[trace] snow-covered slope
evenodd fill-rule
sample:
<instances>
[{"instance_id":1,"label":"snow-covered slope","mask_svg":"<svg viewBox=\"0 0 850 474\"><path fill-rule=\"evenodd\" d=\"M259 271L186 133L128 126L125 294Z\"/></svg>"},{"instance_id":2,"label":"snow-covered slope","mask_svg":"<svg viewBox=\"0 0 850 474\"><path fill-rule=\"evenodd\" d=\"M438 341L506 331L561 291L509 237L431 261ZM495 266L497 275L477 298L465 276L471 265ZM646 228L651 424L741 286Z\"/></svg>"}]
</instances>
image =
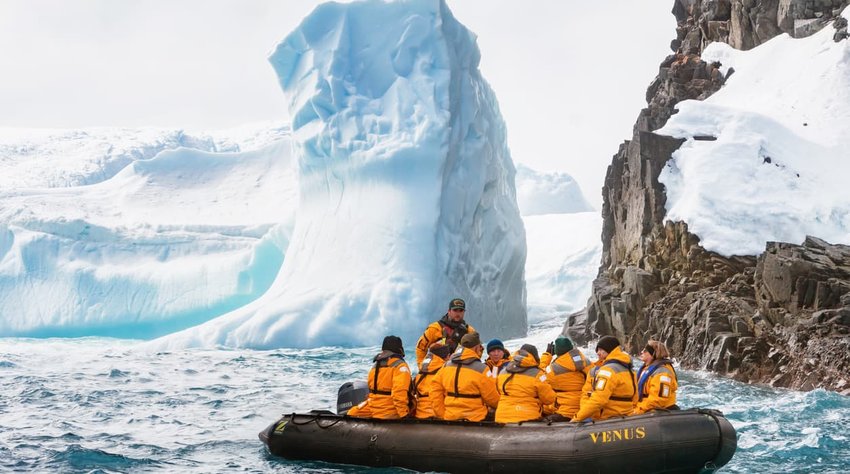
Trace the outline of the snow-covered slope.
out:
<instances>
[{"instance_id":1,"label":"snow-covered slope","mask_svg":"<svg viewBox=\"0 0 850 474\"><path fill-rule=\"evenodd\" d=\"M0 128L0 190L5 191L26 188L67 187L93 184L109 179L133 161L152 158L162 151L182 147L211 152L229 152L250 151L262 148L277 140L288 139L290 130L287 124L261 122L223 130L202 132L149 128L96 128L72 130L42 129Z\"/></svg>"},{"instance_id":2,"label":"snow-covered slope","mask_svg":"<svg viewBox=\"0 0 850 474\"><path fill-rule=\"evenodd\" d=\"M134 161L111 178L94 185L0 191L0 336L105 335L120 337L153 337L197 324L254 300L268 288L278 271L288 242L297 199L289 140L280 140L258 150L244 153L211 153L183 148L161 152L156 157ZM85 164L91 144L80 143L83 151L76 155L69 153L70 161ZM114 144L132 144L139 134L131 133L127 142L116 136Z\"/></svg>"},{"instance_id":3,"label":"snow-covered slope","mask_svg":"<svg viewBox=\"0 0 850 474\"><path fill-rule=\"evenodd\" d=\"M706 61L720 61L725 69L734 68L734 72L721 90L702 102L688 101L678 104L678 111L658 133L687 139L658 179L667 187L667 219L687 221L690 231L699 236L704 247L725 255L761 254L767 241L801 242L808 233L835 243L850 244L850 192L847 187L847 178L850 174L850 41L833 42L834 27L828 26L811 37L796 40L784 34L750 51L738 51L722 43L713 43L706 48L703 57Z\"/></svg>"},{"instance_id":4,"label":"snow-covered slope","mask_svg":"<svg viewBox=\"0 0 850 474\"><path fill-rule=\"evenodd\" d=\"M455 20L442 0L387 2L374 1L321 5L278 46L270 58L289 101L295 148L299 162L300 197L295 228L281 273L270 290L260 300L203 326L169 337L165 344L182 346L214 343L258 347L373 344L389 332L413 339L430 320L442 316L451 297L467 299L467 319L486 334L523 335L527 329L524 279L525 237L515 198L514 169L506 143L505 128L493 93L478 71L479 54L473 34Z\"/></svg>"},{"instance_id":5,"label":"snow-covered slope","mask_svg":"<svg viewBox=\"0 0 850 474\"><path fill-rule=\"evenodd\" d=\"M576 213L553 214L524 217L528 246L526 273L529 319L530 323L562 317L584 307L591 292L591 284L597 273L601 259L602 246L601 241L602 218L599 212L580 212Z\"/></svg>"}]
</instances>

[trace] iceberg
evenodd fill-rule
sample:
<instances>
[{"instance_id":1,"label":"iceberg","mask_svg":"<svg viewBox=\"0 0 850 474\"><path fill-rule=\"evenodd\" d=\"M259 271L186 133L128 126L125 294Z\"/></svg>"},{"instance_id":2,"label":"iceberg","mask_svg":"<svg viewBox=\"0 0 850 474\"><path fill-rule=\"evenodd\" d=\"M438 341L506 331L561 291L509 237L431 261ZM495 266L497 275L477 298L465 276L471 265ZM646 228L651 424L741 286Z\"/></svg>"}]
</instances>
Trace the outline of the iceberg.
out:
<instances>
[{"instance_id":1,"label":"iceberg","mask_svg":"<svg viewBox=\"0 0 850 474\"><path fill-rule=\"evenodd\" d=\"M150 129L0 130L0 316L0 336L52 337L95 336L153 339L151 346L305 347L327 345L373 345L388 333L400 334L411 345L427 323L443 314L451 297L467 299L468 320L487 337L523 336L527 327L525 286L526 240L516 196L516 177L495 95L478 70L479 54L474 35L454 19L443 1L376 2L320 5L269 57L290 104L293 126L268 125L215 132ZM526 170L521 180L530 184L529 199L539 203L572 187L569 176L545 176Z\"/></svg>"},{"instance_id":2,"label":"iceberg","mask_svg":"<svg viewBox=\"0 0 850 474\"><path fill-rule=\"evenodd\" d=\"M71 144L64 140L42 141L39 134L21 134L16 145L8 140L4 162L25 179L0 191L0 336L96 336L153 338L198 324L255 300L268 289L280 268L292 228L297 195L289 139L277 139L250 152L219 153L176 147L180 141L159 140L164 134L148 130L50 131L49 137L72 137ZM52 161L52 150L64 158L57 174L38 175L18 163ZM108 179L102 179L104 157L131 162ZM101 146L103 136L110 137L112 155L91 152ZM158 153L150 159L133 151L157 149ZM272 132L258 134L250 142L258 144ZM95 184L80 185L79 180Z\"/></svg>"},{"instance_id":3,"label":"iceberg","mask_svg":"<svg viewBox=\"0 0 850 474\"><path fill-rule=\"evenodd\" d=\"M299 200L294 228L281 271L270 288L260 299L203 325L154 341L157 346L180 347L216 344L257 348L374 345L386 334L399 334L410 345L429 322L443 315L451 297L467 299L467 320L487 337L524 335L527 327L524 273L526 242L515 193L515 170L506 142L506 132L495 95L478 70L480 56L474 35L455 19L443 1L367 2L320 5L269 56L286 96L292 120L293 149L298 161Z\"/></svg>"}]
</instances>

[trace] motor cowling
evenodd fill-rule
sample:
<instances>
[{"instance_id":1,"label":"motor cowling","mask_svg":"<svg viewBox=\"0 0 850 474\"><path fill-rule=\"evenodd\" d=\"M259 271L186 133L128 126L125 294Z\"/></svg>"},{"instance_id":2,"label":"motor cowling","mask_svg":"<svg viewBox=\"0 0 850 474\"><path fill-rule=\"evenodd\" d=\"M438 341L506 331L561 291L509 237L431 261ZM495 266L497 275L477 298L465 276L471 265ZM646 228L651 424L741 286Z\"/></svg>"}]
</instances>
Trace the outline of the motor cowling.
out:
<instances>
[{"instance_id":1,"label":"motor cowling","mask_svg":"<svg viewBox=\"0 0 850 474\"><path fill-rule=\"evenodd\" d=\"M368 384L364 381L356 381L352 382L346 382L338 389L337 406L337 415L345 415L351 407L359 404L367 399L369 394Z\"/></svg>"}]
</instances>

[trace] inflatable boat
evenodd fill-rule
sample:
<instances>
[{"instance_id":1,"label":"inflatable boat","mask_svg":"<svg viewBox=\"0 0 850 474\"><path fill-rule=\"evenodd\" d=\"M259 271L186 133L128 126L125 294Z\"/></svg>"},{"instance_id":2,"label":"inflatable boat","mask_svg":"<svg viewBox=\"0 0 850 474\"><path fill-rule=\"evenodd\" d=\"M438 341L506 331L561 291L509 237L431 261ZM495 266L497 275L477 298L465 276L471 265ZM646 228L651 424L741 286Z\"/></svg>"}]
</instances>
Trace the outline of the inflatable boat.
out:
<instances>
[{"instance_id":1,"label":"inflatable boat","mask_svg":"<svg viewBox=\"0 0 850 474\"><path fill-rule=\"evenodd\" d=\"M546 472L615 473L706 473L715 471L731 459L736 449L736 431L720 412L706 408L671 411L656 411L645 415L582 423L561 423L531 422L508 424L489 422L452 422L437 420L381 420L354 418L322 411L286 415L258 434L272 454L292 460L312 460L377 467L398 467L418 471L519 473Z\"/></svg>"}]
</instances>

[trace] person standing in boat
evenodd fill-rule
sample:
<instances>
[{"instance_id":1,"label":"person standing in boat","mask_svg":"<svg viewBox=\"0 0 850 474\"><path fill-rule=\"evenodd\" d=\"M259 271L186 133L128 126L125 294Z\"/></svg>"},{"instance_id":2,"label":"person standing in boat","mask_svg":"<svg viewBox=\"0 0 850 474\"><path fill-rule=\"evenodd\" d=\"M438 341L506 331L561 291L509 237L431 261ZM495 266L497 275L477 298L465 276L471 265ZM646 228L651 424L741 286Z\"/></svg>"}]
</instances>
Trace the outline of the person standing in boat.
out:
<instances>
[{"instance_id":1,"label":"person standing in boat","mask_svg":"<svg viewBox=\"0 0 850 474\"><path fill-rule=\"evenodd\" d=\"M431 345L427 354L419 368L419 371L413 382L413 392L416 397L416 402L415 417L419 419L435 418L436 414L434 412L429 398L431 387L431 383L438 372L444 365L446 360L451 355L450 348L438 341Z\"/></svg>"},{"instance_id":2,"label":"person standing in boat","mask_svg":"<svg viewBox=\"0 0 850 474\"><path fill-rule=\"evenodd\" d=\"M435 414L441 419L450 420L482 421L488 416L488 408L496 409L499 402L499 394L496 388L495 379L491 377L488 368L480 359L484 351L479 334L474 331L463 336L459 344L463 347L462 352L453 354L432 381L429 396Z\"/></svg>"},{"instance_id":3,"label":"person standing in boat","mask_svg":"<svg viewBox=\"0 0 850 474\"><path fill-rule=\"evenodd\" d=\"M568 337L560 336L550 345L555 357L545 368L546 382L551 385L556 395L553 413L547 417L548 421L554 422L561 421L569 421L579 410L582 392L587 376L591 369L591 364L581 351L575 347L572 341ZM545 362L548 354L548 350L541 359Z\"/></svg>"},{"instance_id":4,"label":"person standing in boat","mask_svg":"<svg viewBox=\"0 0 850 474\"><path fill-rule=\"evenodd\" d=\"M459 342L465 334L475 332L474 328L466 323L464 319L465 313L465 300L458 298L450 300L449 308L446 314L440 319L430 324L419 339L416 346L417 366L421 365L429 347L433 343L440 340L445 339L444 343L450 347L450 351L453 352L457 349Z\"/></svg>"},{"instance_id":5,"label":"person standing in boat","mask_svg":"<svg viewBox=\"0 0 850 474\"><path fill-rule=\"evenodd\" d=\"M579 422L587 419L602 420L617 416L627 416L633 412L634 404L637 399L637 384L630 357L620 346L619 340L612 336L604 336L597 343L596 352L602 364L592 368L583 388L583 394L578 411L570 421Z\"/></svg>"},{"instance_id":6,"label":"person standing in boat","mask_svg":"<svg viewBox=\"0 0 850 474\"><path fill-rule=\"evenodd\" d=\"M497 339L491 339L486 346L486 351L488 356L485 362L494 378L498 376L499 372L510 362L510 352L506 350L501 340Z\"/></svg>"},{"instance_id":7,"label":"person standing in boat","mask_svg":"<svg viewBox=\"0 0 850 474\"><path fill-rule=\"evenodd\" d=\"M634 415L642 414L655 409L678 409L676 403L677 377L666 345L658 341L650 340L640 354L640 358L644 364L639 370L637 376L638 384L637 388L638 400L633 412Z\"/></svg>"},{"instance_id":8,"label":"person standing in boat","mask_svg":"<svg viewBox=\"0 0 850 474\"><path fill-rule=\"evenodd\" d=\"M392 335L384 337L381 352L374 357L374 364L369 373L367 380L369 391L368 399L348 411L347 416L364 418L397 419L407 417L410 411L408 393L411 383L410 369L404 360L404 353L402 341L399 337Z\"/></svg>"},{"instance_id":9,"label":"person standing in boat","mask_svg":"<svg viewBox=\"0 0 850 474\"><path fill-rule=\"evenodd\" d=\"M524 344L514 355L511 361L499 375L496 384L500 397L494 420L501 423L513 423L540 419L543 412L543 406L553 404L556 398L554 390L546 381L546 376L543 370L539 368L540 362L537 348L530 344Z\"/></svg>"}]
</instances>

